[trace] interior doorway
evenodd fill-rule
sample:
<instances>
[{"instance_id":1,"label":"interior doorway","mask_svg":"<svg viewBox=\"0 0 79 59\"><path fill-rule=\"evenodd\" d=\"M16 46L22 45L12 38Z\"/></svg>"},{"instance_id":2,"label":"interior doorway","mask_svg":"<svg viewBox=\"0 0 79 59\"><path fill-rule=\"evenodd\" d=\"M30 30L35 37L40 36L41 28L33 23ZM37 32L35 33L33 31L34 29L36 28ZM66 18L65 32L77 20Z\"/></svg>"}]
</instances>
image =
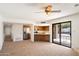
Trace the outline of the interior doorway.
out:
<instances>
[{"instance_id":1,"label":"interior doorway","mask_svg":"<svg viewBox=\"0 0 79 59\"><path fill-rule=\"evenodd\" d=\"M52 39L53 43L59 44L64 46L71 47L71 22L69 21L67 22L65 22L52 24Z\"/></svg>"},{"instance_id":2,"label":"interior doorway","mask_svg":"<svg viewBox=\"0 0 79 59\"><path fill-rule=\"evenodd\" d=\"M7 41L12 41L12 24L8 23L4 23L4 28L3 26L4 32L4 40Z\"/></svg>"},{"instance_id":3,"label":"interior doorway","mask_svg":"<svg viewBox=\"0 0 79 59\"><path fill-rule=\"evenodd\" d=\"M29 25L23 25L23 40L27 40L31 39L31 26Z\"/></svg>"}]
</instances>

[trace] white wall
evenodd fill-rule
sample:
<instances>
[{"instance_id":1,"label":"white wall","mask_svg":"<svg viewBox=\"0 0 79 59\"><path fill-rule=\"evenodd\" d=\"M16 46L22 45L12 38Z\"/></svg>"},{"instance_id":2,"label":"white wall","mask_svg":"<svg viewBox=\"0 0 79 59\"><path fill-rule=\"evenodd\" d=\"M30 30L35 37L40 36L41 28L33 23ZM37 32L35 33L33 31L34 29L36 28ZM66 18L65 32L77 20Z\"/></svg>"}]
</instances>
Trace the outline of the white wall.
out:
<instances>
[{"instance_id":1,"label":"white wall","mask_svg":"<svg viewBox=\"0 0 79 59\"><path fill-rule=\"evenodd\" d=\"M34 25L32 23L31 28L31 41L34 42Z\"/></svg>"},{"instance_id":2,"label":"white wall","mask_svg":"<svg viewBox=\"0 0 79 59\"><path fill-rule=\"evenodd\" d=\"M14 19L10 18L6 18L2 21L9 23L17 23L28 24L34 24L34 22L32 21L30 21L26 19Z\"/></svg>"},{"instance_id":3,"label":"white wall","mask_svg":"<svg viewBox=\"0 0 79 59\"><path fill-rule=\"evenodd\" d=\"M4 41L3 32L3 23L0 18L0 51L2 49L3 41Z\"/></svg>"},{"instance_id":4,"label":"white wall","mask_svg":"<svg viewBox=\"0 0 79 59\"><path fill-rule=\"evenodd\" d=\"M12 35L13 41L22 41L23 39L23 25L21 24L13 24L12 27Z\"/></svg>"},{"instance_id":5,"label":"white wall","mask_svg":"<svg viewBox=\"0 0 79 59\"><path fill-rule=\"evenodd\" d=\"M75 14L70 16L57 19L49 21L48 22L50 25L50 39L51 37L50 42L52 42L52 24L55 23L63 22L67 21L71 21L72 22L71 27L72 25L72 48L76 48L74 49L79 48L79 13Z\"/></svg>"},{"instance_id":6,"label":"white wall","mask_svg":"<svg viewBox=\"0 0 79 59\"><path fill-rule=\"evenodd\" d=\"M6 26L4 30L5 30L5 35L11 35L11 27L10 26Z\"/></svg>"}]
</instances>

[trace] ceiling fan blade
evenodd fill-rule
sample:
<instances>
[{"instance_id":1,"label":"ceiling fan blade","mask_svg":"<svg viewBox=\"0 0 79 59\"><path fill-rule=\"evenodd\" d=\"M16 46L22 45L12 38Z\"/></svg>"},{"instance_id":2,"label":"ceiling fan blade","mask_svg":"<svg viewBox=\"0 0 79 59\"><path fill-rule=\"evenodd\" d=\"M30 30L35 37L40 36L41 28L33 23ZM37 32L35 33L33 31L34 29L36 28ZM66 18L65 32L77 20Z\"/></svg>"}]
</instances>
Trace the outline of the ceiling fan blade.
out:
<instances>
[{"instance_id":1,"label":"ceiling fan blade","mask_svg":"<svg viewBox=\"0 0 79 59\"><path fill-rule=\"evenodd\" d=\"M36 13L44 13L41 11L37 12L33 12Z\"/></svg>"},{"instance_id":2,"label":"ceiling fan blade","mask_svg":"<svg viewBox=\"0 0 79 59\"><path fill-rule=\"evenodd\" d=\"M61 10L52 10L54 11L50 11L53 12L61 12Z\"/></svg>"}]
</instances>

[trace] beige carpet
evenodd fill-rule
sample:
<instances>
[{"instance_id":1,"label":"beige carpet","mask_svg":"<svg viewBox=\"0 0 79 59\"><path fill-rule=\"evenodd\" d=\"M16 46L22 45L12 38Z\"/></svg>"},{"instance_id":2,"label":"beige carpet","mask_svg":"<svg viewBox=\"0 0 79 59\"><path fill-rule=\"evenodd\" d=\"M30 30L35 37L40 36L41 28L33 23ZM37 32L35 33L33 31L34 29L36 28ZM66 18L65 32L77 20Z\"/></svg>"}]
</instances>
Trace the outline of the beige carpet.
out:
<instances>
[{"instance_id":1,"label":"beige carpet","mask_svg":"<svg viewBox=\"0 0 79 59\"><path fill-rule=\"evenodd\" d=\"M6 56L4 55L11 56L74 56L79 54L75 51L73 49L62 46L55 44L47 42L32 42L29 40L25 40L23 41L18 42L6 41L4 43L3 48L0 52L0 55Z\"/></svg>"}]
</instances>

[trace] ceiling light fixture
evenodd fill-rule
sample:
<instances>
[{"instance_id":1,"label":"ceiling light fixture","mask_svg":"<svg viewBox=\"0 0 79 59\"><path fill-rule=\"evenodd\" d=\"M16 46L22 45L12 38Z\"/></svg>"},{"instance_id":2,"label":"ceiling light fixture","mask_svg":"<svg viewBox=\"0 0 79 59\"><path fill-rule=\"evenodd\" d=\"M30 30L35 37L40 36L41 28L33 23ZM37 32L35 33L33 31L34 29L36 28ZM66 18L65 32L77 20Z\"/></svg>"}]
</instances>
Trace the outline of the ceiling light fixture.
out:
<instances>
[{"instance_id":1,"label":"ceiling light fixture","mask_svg":"<svg viewBox=\"0 0 79 59\"><path fill-rule=\"evenodd\" d=\"M49 6L45 7L45 13L48 15L52 10L52 5L47 5Z\"/></svg>"},{"instance_id":2,"label":"ceiling light fixture","mask_svg":"<svg viewBox=\"0 0 79 59\"><path fill-rule=\"evenodd\" d=\"M44 11L46 14L47 15L49 15L51 13L60 13L62 11L60 10L54 10L52 6L53 5L48 4L50 5L48 5L45 7L43 7ZM39 13L41 12L37 12L35 13Z\"/></svg>"}]
</instances>

